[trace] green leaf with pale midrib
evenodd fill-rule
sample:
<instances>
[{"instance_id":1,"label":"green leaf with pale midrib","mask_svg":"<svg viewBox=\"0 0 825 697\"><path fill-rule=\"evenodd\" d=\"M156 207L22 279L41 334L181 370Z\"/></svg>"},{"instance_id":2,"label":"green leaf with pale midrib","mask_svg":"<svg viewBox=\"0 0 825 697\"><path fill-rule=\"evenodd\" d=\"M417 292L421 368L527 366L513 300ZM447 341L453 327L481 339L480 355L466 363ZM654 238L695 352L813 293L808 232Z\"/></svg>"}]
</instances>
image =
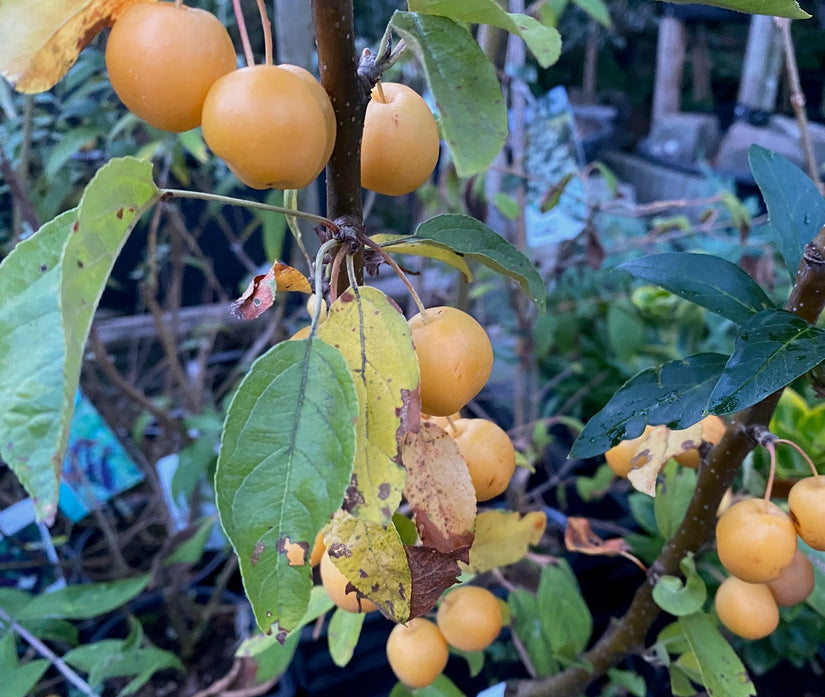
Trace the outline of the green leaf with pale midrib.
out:
<instances>
[{"instance_id":1,"label":"green leaf with pale midrib","mask_svg":"<svg viewBox=\"0 0 825 697\"><path fill-rule=\"evenodd\" d=\"M739 266L714 255L693 253L661 253L647 256L624 263L619 268L635 276L656 284L675 294L722 316L738 324L745 321L760 311L772 307L773 303L753 279Z\"/></svg>"},{"instance_id":2,"label":"green leaf with pale midrib","mask_svg":"<svg viewBox=\"0 0 825 697\"><path fill-rule=\"evenodd\" d=\"M495 70L471 34L461 25L445 17L396 11L391 19L391 24L423 66L429 87L433 94L440 113L442 134L449 145L458 176L469 177L485 171L504 146L508 129L506 108Z\"/></svg>"},{"instance_id":3,"label":"green leaf with pale midrib","mask_svg":"<svg viewBox=\"0 0 825 697\"><path fill-rule=\"evenodd\" d=\"M545 307L547 294L544 282L536 269L527 257L509 242L486 225L468 215L446 214L434 217L420 224L409 241L428 240L487 267L517 282L542 311Z\"/></svg>"},{"instance_id":4,"label":"green leaf with pale midrib","mask_svg":"<svg viewBox=\"0 0 825 697\"><path fill-rule=\"evenodd\" d=\"M267 632L275 625L286 632L299 625L308 603L312 582L310 565L290 566L282 545L287 540L312 546L317 534L341 505L351 475L355 449L355 420L358 414L358 403L352 376L340 352L317 339L281 342L255 361L240 385L228 409L218 460L215 484L218 509L223 528L238 554L244 585L260 628Z\"/></svg>"},{"instance_id":5,"label":"green leaf with pale midrib","mask_svg":"<svg viewBox=\"0 0 825 697\"><path fill-rule=\"evenodd\" d=\"M825 360L825 330L811 325L803 319L785 310L776 309L762 311L740 327L733 352L710 398L710 411L719 414L733 413L757 403L777 390L781 389Z\"/></svg>"},{"instance_id":6,"label":"green leaf with pale midrib","mask_svg":"<svg viewBox=\"0 0 825 697\"><path fill-rule=\"evenodd\" d=\"M595 456L603 453L620 440L637 437L641 434L646 423L653 425L665 424L672 428L685 428L700 420L705 414L710 396L723 370L727 358L724 354L707 353L692 356L640 372L625 383L599 412L591 418L573 445L570 456L582 458Z\"/></svg>"},{"instance_id":7,"label":"green leaf with pale midrib","mask_svg":"<svg viewBox=\"0 0 825 697\"><path fill-rule=\"evenodd\" d=\"M528 15L506 12L496 0L409 0L409 11L443 16L461 22L488 24L501 28L522 38L541 66L547 68L558 60L561 49L561 37L555 28L543 25Z\"/></svg>"},{"instance_id":8,"label":"green leaf with pale midrib","mask_svg":"<svg viewBox=\"0 0 825 697\"><path fill-rule=\"evenodd\" d=\"M809 14L801 9L795 0L703 0L702 4L752 14L758 14L796 19L804 19L811 18ZM692 4L693 0L675 0L675 2Z\"/></svg>"}]
</instances>

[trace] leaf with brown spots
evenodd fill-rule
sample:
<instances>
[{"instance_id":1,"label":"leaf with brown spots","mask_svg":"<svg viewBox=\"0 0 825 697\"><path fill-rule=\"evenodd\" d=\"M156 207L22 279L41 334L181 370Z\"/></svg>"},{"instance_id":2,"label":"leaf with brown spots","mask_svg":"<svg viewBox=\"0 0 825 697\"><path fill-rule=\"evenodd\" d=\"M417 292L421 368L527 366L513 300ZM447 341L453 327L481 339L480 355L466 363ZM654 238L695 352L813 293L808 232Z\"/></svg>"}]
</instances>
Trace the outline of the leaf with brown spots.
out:
<instances>
[{"instance_id":1,"label":"leaf with brown spots","mask_svg":"<svg viewBox=\"0 0 825 697\"><path fill-rule=\"evenodd\" d=\"M356 518L341 509L334 516L325 534L324 540L331 560L357 590L372 601L385 617L396 622L406 622L410 615L410 605L411 589L410 572L404 547L393 525L386 528L375 522Z\"/></svg>"},{"instance_id":2,"label":"leaf with brown spots","mask_svg":"<svg viewBox=\"0 0 825 697\"><path fill-rule=\"evenodd\" d=\"M475 523L475 539L470 550L469 570L479 573L517 562L527 553L529 546L538 544L546 528L546 515L540 511L534 511L523 515L516 512L489 510L478 514Z\"/></svg>"},{"instance_id":3,"label":"leaf with brown spots","mask_svg":"<svg viewBox=\"0 0 825 697\"><path fill-rule=\"evenodd\" d=\"M658 426L651 429L646 437L639 444L636 455L631 460L633 468L628 474L628 479L636 489L651 496L655 496L657 477L670 458L697 447L702 442L703 428L701 421L688 428L674 431L662 426Z\"/></svg>"},{"instance_id":4,"label":"leaf with brown spots","mask_svg":"<svg viewBox=\"0 0 825 697\"><path fill-rule=\"evenodd\" d=\"M232 304L231 310L233 315L239 319L250 320L255 319L272 306L277 292L293 291L310 294L312 290L308 280L300 271L277 260L266 273L254 277L241 297Z\"/></svg>"},{"instance_id":5,"label":"leaf with brown spots","mask_svg":"<svg viewBox=\"0 0 825 697\"><path fill-rule=\"evenodd\" d=\"M433 423L424 422L417 433L407 432L403 446L402 459L407 470L407 480L404 492L412 510L413 518L423 544L445 553L473 544L473 532L476 513L476 497L468 469L453 438Z\"/></svg>"},{"instance_id":6,"label":"leaf with brown spots","mask_svg":"<svg viewBox=\"0 0 825 697\"><path fill-rule=\"evenodd\" d=\"M0 72L17 90L27 93L43 92L54 86L75 62L81 50L91 42L103 29L112 25L114 21L126 8L141 0L1 0L0 5Z\"/></svg>"},{"instance_id":7,"label":"leaf with brown spots","mask_svg":"<svg viewBox=\"0 0 825 697\"><path fill-rule=\"evenodd\" d=\"M591 555L622 556L632 561L644 571L646 571L645 566L634 556L629 552L630 546L623 538L613 538L605 540L596 535L587 519L578 517L568 517L565 532L565 545L568 551L573 551Z\"/></svg>"},{"instance_id":8,"label":"leaf with brown spots","mask_svg":"<svg viewBox=\"0 0 825 697\"><path fill-rule=\"evenodd\" d=\"M422 616L433 608L441 595L446 589L457 583L460 572L459 561L466 562L469 557L469 547L462 547L445 554L429 547L405 546L412 582L412 593L410 611L410 618Z\"/></svg>"}]
</instances>

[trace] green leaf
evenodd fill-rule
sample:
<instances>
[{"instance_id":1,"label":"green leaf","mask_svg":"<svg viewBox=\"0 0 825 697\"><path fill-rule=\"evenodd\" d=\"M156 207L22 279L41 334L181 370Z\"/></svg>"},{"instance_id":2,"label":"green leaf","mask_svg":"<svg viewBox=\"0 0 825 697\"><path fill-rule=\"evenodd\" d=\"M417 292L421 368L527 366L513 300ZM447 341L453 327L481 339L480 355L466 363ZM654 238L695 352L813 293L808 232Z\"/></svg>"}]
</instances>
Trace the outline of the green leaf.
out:
<instances>
[{"instance_id":1,"label":"green leaf","mask_svg":"<svg viewBox=\"0 0 825 697\"><path fill-rule=\"evenodd\" d=\"M736 323L740 324L762 310L775 306L758 284L740 267L724 259L708 254L684 253L663 253L646 256L623 264L617 267L637 277L657 284L675 294L722 316Z\"/></svg>"},{"instance_id":2,"label":"green leaf","mask_svg":"<svg viewBox=\"0 0 825 697\"><path fill-rule=\"evenodd\" d=\"M216 522L214 516L209 516L200 520L194 529L190 528L192 534L180 542L169 557L164 561L163 565L166 566L177 563L182 564L195 565L201 558L205 548Z\"/></svg>"},{"instance_id":3,"label":"green leaf","mask_svg":"<svg viewBox=\"0 0 825 697\"><path fill-rule=\"evenodd\" d=\"M710 397L710 412L718 414L729 414L751 406L777 390L782 388L820 363L825 357L825 330L813 326L801 318L784 310L764 310L740 327L733 352Z\"/></svg>"},{"instance_id":4,"label":"green leaf","mask_svg":"<svg viewBox=\"0 0 825 697\"><path fill-rule=\"evenodd\" d=\"M541 66L546 68L552 65L558 60L561 50L561 37L556 29L543 25L531 17L523 14L505 12L496 0L409 0L409 9L413 12L443 16L461 22L487 24L501 28L522 38Z\"/></svg>"},{"instance_id":5,"label":"green leaf","mask_svg":"<svg viewBox=\"0 0 825 697\"><path fill-rule=\"evenodd\" d=\"M585 648L592 632L592 616L582 596L575 576L569 566L563 559L557 563L545 566L541 574L537 595L539 617L555 658L566 662L573 661Z\"/></svg>"},{"instance_id":6,"label":"green leaf","mask_svg":"<svg viewBox=\"0 0 825 697\"><path fill-rule=\"evenodd\" d=\"M220 521L239 558L244 585L259 626L266 632L275 624L278 631L288 631L298 626L309 599L312 582L309 565L290 567L284 545L287 540L311 548L317 534L341 505L350 477L355 450L355 421L359 408L352 376L340 352L315 339L281 342L255 361L232 399L227 414L216 473L215 487Z\"/></svg>"},{"instance_id":7,"label":"green leaf","mask_svg":"<svg viewBox=\"0 0 825 697\"><path fill-rule=\"evenodd\" d=\"M0 404L0 458L9 465L33 499L41 518L52 519L55 513L58 493L58 476L63 463L59 446L62 437L60 423L63 406L63 369L65 350L60 313L60 257L64 243L71 233L77 214L77 209L65 213L46 224L30 238L19 243L0 265Z\"/></svg>"},{"instance_id":8,"label":"green leaf","mask_svg":"<svg viewBox=\"0 0 825 697\"><path fill-rule=\"evenodd\" d=\"M65 213L44 226L32 238L18 245L0 265L0 398L4 406L0 420L0 457L10 465L34 500L39 520L52 521L56 511L58 476L63 463L84 350L93 315L119 251L143 211L157 200L160 194L151 179L152 165L132 158L113 160L101 168L86 188L78 208Z\"/></svg>"},{"instance_id":9,"label":"green leaf","mask_svg":"<svg viewBox=\"0 0 825 697\"><path fill-rule=\"evenodd\" d=\"M739 658L721 634L709 616L703 613L697 613L680 618L678 621L692 650L696 657L704 685L710 697L750 697L756 694L756 690Z\"/></svg>"},{"instance_id":10,"label":"green leaf","mask_svg":"<svg viewBox=\"0 0 825 697\"><path fill-rule=\"evenodd\" d=\"M102 135L101 129L97 127L80 127L71 130L61 136L60 140L51 151L45 165L46 178L50 179L60 174L60 170L73 155L82 148Z\"/></svg>"},{"instance_id":11,"label":"green leaf","mask_svg":"<svg viewBox=\"0 0 825 697\"><path fill-rule=\"evenodd\" d=\"M515 220L521 213L517 200L510 195L502 192L499 192L494 195L493 202L500 212L503 215L509 220Z\"/></svg>"},{"instance_id":12,"label":"green leaf","mask_svg":"<svg viewBox=\"0 0 825 697\"><path fill-rule=\"evenodd\" d=\"M8 632L0 637L0 675L2 675L4 697L26 697L32 693L33 689L50 665L48 661L40 659L31 660L21 666L18 661L16 644L13 632Z\"/></svg>"},{"instance_id":13,"label":"green leaf","mask_svg":"<svg viewBox=\"0 0 825 697\"><path fill-rule=\"evenodd\" d=\"M538 600L534 595L523 589L518 588L509 593L507 601L511 612L512 622L512 629L527 652L531 664L539 677L555 674L559 668L558 662L553 658L551 645L543 627L538 608Z\"/></svg>"},{"instance_id":14,"label":"green leaf","mask_svg":"<svg viewBox=\"0 0 825 697\"><path fill-rule=\"evenodd\" d=\"M328 645L331 657L336 666L345 667L352 658L356 646L360 637L361 630L366 614L349 612L338 607L332 616L328 628Z\"/></svg>"},{"instance_id":15,"label":"green leaf","mask_svg":"<svg viewBox=\"0 0 825 697\"><path fill-rule=\"evenodd\" d=\"M371 239L385 248L387 252L419 256L439 260L460 271L468 284L473 278L471 271L464 257L444 247L425 241L417 241L406 235L384 234L373 235Z\"/></svg>"},{"instance_id":16,"label":"green leaf","mask_svg":"<svg viewBox=\"0 0 825 697\"><path fill-rule=\"evenodd\" d=\"M680 569L685 577L684 583L681 578L670 575L663 575L657 581L653 589L653 598L657 605L666 612L678 617L689 615L700 611L707 597L707 590L704 582L697 572L692 554L688 553L680 562Z\"/></svg>"},{"instance_id":17,"label":"green leaf","mask_svg":"<svg viewBox=\"0 0 825 697\"><path fill-rule=\"evenodd\" d=\"M795 0L703 0L703 4L751 14L758 14L796 19L806 19L810 17L808 13L801 9ZM675 0L680 3L687 2L689 3L693 0Z\"/></svg>"},{"instance_id":18,"label":"green leaf","mask_svg":"<svg viewBox=\"0 0 825 697\"><path fill-rule=\"evenodd\" d=\"M71 585L55 591L34 596L31 601L19 610L16 617L19 621L39 619L87 619L104 614L124 605L146 588L150 579L150 574L114 582L77 585Z\"/></svg>"},{"instance_id":19,"label":"green leaf","mask_svg":"<svg viewBox=\"0 0 825 697\"><path fill-rule=\"evenodd\" d=\"M804 246L814 238L825 222L825 200L811 179L795 165L783 157L757 145L752 145L747 153L753 176L761 192L768 210L769 218L767 225L793 279L802 257Z\"/></svg>"},{"instance_id":20,"label":"green leaf","mask_svg":"<svg viewBox=\"0 0 825 697\"><path fill-rule=\"evenodd\" d=\"M245 640L235 652L235 656L253 658L258 666L256 677L259 682L264 682L284 673L287 669L298 646L301 634L299 630L334 608L334 604L321 584L312 588L307 609L295 629L288 634L283 644L277 634L257 634Z\"/></svg>"},{"instance_id":21,"label":"green leaf","mask_svg":"<svg viewBox=\"0 0 825 697\"><path fill-rule=\"evenodd\" d=\"M423 66L429 87L433 94L440 114L442 133L450 148L459 177L468 177L484 172L501 150L507 137L508 123L506 107L495 70L473 37L465 27L444 17L397 11L391 17L391 24Z\"/></svg>"},{"instance_id":22,"label":"green leaf","mask_svg":"<svg viewBox=\"0 0 825 697\"><path fill-rule=\"evenodd\" d=\"M696 487L697 475L695 470L677 465L672 459L664 469L664 480L658 487L657 494L654 498L654 511L659 532L668 541L675 533L682 521Z\"/></svg>"},{"instance_id":23,"label":"green leaf","mask_svg":"<svg viewBox=\"0 0 825 697\"><path fill-rule=\"evenodd\" d=\"M644 697L648 694L647 687L644 677L632 671L626 670L622 670L615 668L608 669L607 676L611 682L622 687L628 694L634 695L634 697Z\"/></svg>"},{"instance_id":24,"label":"green leaf","mask_svg":"<svg viewBox=\"0 0 825 697\"><path fill-rule=\"evenodd\" d=\"M573 3L589 15L593 19L601 24L604 28L610 28L612 24L608 6L601 0L573 0Z\"/></svg>"},{"instance_id":25,"label":"green leaf","mask_svg":"<svg viewBox=\"0 0 825 697\"><path fill-rule=\"evenodd\" d=\"M705 353L666 363L659 367L644 370L626 382L611 398L602 410L592 417L578 437L571 450L571 456L582 458L596 456L606 451L620 440L638 437L644 429L645 424L657 425L664 424L673 429L685 428L699 421L705 414L709 398L723 370L727 357L721 354Z\"/></svg>"},{"instance_id":26,"label":"green leaf","mask_svg":"<svg viewBox=\"0 0 825 697\"><path fill-rule=\"evenodd\" d=\"M425 239L462 255L516 281L540 309L544 310L547 294L544 282L536 269L527 257L513 246L510 242L476 219L464 215L446 214L437 216L421 223L411 239L418 240Z\"/></svg>"},{"instance_id":27,"label":"green leaf","mask_svg":"<svg viewBox=\"0 0 825 697\"><path fill-rule=\"evenodd\" d=\"M446 675L441 674L429 685L422 688L417 688L414 692L415 697L465 697L465 695Z\"/></svg>"}]
</instances>

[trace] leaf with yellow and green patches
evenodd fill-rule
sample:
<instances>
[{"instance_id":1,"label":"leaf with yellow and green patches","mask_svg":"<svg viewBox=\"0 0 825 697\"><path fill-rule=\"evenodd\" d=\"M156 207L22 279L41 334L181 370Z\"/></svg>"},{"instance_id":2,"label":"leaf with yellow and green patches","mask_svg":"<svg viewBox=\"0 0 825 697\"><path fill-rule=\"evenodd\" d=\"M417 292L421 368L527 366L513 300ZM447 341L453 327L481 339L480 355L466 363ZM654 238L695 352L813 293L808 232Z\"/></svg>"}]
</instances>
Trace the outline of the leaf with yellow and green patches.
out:
<instances>
[{"instance_id":1,"label":"leaf with yellow and green patches","mask_svg":"<svg viewBox=\"0 0 825 697\"><path fill-rule=\"evenodd\" d=\"M331 560L361 594L367 596L387 618L397 622L406 622L410 615L411 583L409 566L403 544L393 524L386 527L372 521L357 518L342 510L336 513L326 531L325 542Z\"/></svg>"},{"instance_id":2,"label":"leaf with yellow and green patches","mask_svg":"<svg viewBox=\"0 0 825 697\"><path fill-rule=\"evenodd\" d=\"M461 272L464 279L468 284L473 281L473 275L464 256L440 245L437 245L425 240L415 240L408 235L390 234L377 234L370 237L373 241L382 246L387 252L425 257L434 259L445 263Z\"/></svg>"},{"instance_id":3,"label":"leaf with yellow and green patches","mask_svg":"<svg viewBox=\"0 0 825 697\"><path fill-rule=\"evenodd\" d=\"M476 516L476 496L468 468L454 439L435 424L424 422L417 433L410 432L406 434L402 450L402 458L407 471L407 480L404 494L410 505L422 543L444 553L473 544L473 529Z\"/></svg>"},{"instance_id":4,"label":"leaf with yellow and green patches","mask_svg":"<svg viewBox=\"0 0 825 697\"><path fill-rule=\"evenodd\" d=\"M81 50L86 46L105 28L109 26L129 6L141 0L3 0L0 4L0 73L21 92L36 93L48 90L58 82L75 62Z\"/></svg>"},{"instance_id":5,"label":"leaf with yellow and green patches","mask_svg":"<svg viewBox=\"0 0 825 697\"><path fill-rule=\"evenodd\" d=\"M357 444L353 475L344 505L346 510L360 518L384 525L389 524L400 502L405 480L405 471L399 461L399 440L407 430L410 420L417 422L420 412L418 393L419 377L417 360L407 322L396 305L381 291L369 286L346 290L330 307L327 320L318 327L318 337L338 350L344 358L354 378L359 405L359 413L356 424Z\"/></svg>"}]
</instances>

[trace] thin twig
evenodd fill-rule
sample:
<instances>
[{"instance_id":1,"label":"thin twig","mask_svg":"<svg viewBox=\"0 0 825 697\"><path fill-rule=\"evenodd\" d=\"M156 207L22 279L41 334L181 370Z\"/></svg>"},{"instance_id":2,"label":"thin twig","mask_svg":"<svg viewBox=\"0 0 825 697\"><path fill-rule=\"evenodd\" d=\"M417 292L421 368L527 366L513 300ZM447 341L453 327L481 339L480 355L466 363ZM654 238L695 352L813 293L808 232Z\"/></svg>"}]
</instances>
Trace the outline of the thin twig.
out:
<instances>
[{"instance_id":1,"label":"thin twig","mask_svg":"<svg viewBox=\"0 0 825 697\"><path fill-rule=\"evenodd\" d=\"M99 697L98 693L69 666L58 656L34 635L16 621L0 607L0 621L5 623L40 655L47 660L75 687L88 697Z\"/></svg>"},{"instance_id":2,"label":"thin twig","mask_svg":"<svg viewBox=\"0 0 825 697\"><path fill-rule=\"evenodd\" d=\"M233 0L233 7L242 45L247 66L253 66L255 62L253 53L240 2L240 0Z\"/></svg>"}]
</instances>

